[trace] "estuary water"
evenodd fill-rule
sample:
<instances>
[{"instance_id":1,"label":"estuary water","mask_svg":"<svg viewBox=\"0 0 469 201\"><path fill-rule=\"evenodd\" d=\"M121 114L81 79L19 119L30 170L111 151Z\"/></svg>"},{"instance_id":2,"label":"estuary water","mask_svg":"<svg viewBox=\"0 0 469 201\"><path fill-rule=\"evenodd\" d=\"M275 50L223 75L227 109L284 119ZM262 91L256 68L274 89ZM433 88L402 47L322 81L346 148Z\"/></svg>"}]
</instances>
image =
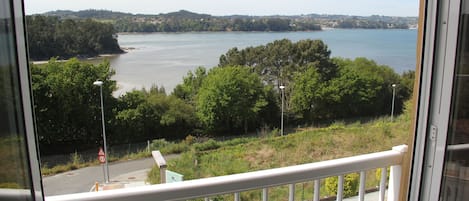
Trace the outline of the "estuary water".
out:
<instances>
[{"instance_id":1,"label":"estuary water","mask_svg":"<svg viewBox=\"0 0 469 201\"><path fill-rule=\"evenodd\" d=\"M333 29L315 32L213 32L179 33L128 34L119 34L118 39L120 46L124 48L130 48L126 54L118 55L110 59L111 66L117 72L113 79L117 81L119 89L114 95L120 95L133 89L149 88L153 85L164 86L169 94L177 84L181 83L182 77L186 75L188 71L193 70L199 66L210 68L218 64L219 57L233 47L240 49L251 46L263 45L276 40L285 38L295 41L306 39L321 39L328 45L333 57L341 57L348 58L365 57L374 60L378 63L390 66L398 73L415 69L416 59L416 44L417 30L375 30L353 29Z\"/></svg>"}]
</instances>

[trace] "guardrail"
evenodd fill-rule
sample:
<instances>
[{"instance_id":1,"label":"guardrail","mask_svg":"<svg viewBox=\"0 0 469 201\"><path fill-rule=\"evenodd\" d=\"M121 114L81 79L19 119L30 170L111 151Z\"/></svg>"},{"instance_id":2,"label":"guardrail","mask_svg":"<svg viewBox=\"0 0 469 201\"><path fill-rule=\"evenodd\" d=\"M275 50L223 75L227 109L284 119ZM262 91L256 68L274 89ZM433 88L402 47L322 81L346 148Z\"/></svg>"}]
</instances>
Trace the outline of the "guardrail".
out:
<instances>
[{"instance_id":1,"label":"guardrail","mask_svg":"<svg viewBox=\"0 0 469 201\"><path fill-rule=\"evenodd\" d=\"M379 152L332 160L273 169L216 177L192 180L182 182L147 186L124 189L74 194L46 197L46 201L142 201L165 200L184 200L198 198L207 198L204 200L210 200L206 197L233 193L235 201L240 201L240 192L259 189L263 189L263 200L268 201L268 188L283 185L289 185L289 200L294 201L295 183L314 181L315 187L314 200L319 201L320 179L335 176L339 177L337 199L338 201L342 201L344 175L349 173L360 172L359 200L363 201L365 192L365 171L375 169L382 168L382 172L379 190L379 200L384 201L386 186L386 168L390 167L391 175L389 176L387 201L396 201L399 196L399 190L402 160L407 149L407 145L400 145L388 151Z\"/></svg>"}]
</instances>

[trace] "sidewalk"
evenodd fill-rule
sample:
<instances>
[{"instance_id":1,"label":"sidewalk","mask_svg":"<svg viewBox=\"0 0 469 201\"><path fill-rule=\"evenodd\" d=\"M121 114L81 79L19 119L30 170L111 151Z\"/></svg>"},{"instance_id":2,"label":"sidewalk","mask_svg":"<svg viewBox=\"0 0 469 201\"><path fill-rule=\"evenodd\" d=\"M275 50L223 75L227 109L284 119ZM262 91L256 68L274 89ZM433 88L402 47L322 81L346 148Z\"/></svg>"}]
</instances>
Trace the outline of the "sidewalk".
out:
<instances>
[{"instance_id":1,"label":"sidewalk","mask_svg":"<svg viewBox=\"0 0 469 201\"><path fill-rule=\"evenodd\" d=\"M367 201L378 201L379 199L379 191L374 191L376 192L366 193L365 196L364 200ZM353 196L355 197L344 198L343 201L358 201L358 196ZM387 196L387 191L385 194L385 201Z\"/></svg>"},{"instance_id":2,"label":"sidewalk","mask_svg":"<svg viewBox=\"0 0 469 201\"><path fill-rule=\"evenodd\" d=\"M129 188L148 185L150 184L146 182L148 172L152 169L143 169L145 170L141 170L132 172L117 176L117 177L111 179L109 183L105 184L106 183L98 183L98 191L117 189L125 188ZM96 185L93 185L90 190L90 192L92 192L96 191Z\"/></svg>"}]
</instances>

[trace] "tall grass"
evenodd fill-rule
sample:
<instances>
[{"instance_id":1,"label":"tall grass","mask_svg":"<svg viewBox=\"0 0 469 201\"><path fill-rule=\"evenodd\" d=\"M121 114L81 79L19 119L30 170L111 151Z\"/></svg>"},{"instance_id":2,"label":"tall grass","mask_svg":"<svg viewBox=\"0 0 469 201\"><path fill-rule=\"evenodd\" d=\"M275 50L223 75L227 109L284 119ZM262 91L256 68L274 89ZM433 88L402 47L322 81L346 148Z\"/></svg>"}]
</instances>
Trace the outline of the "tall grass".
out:
<instances>
[{"instance_id":1,"label":"tall grass","mask_svg":"<svg viewBox=\"0 0 469 201\"><path fill-rule=\"evenodd\" d=\"M284 136L272 137L235 139L231 141L219 142L212 140L205 143L194 143L186 152L182 152L181 157L168 162L168 169L183 174L185 180L225 175L301 164L346 157L356 155L388 150L394 146L407 143L410 126L410 119L403 115L391 122L389 118L379 118L367 123L358 123L346 124L340 121L324 128L311 128ZM312 184L297 184L297 197L312 196ZM269 194L272 200L283 200L287 187L272 188ZM374 170L368 172L367 181L367 188L375 187L378 181ZM149 182L154 184L159 182L159 171L156 166L149 174ZM244 192L241 196L250 198L249 200L257 200L259 192ZM322 197L334 194L322 188ZM228 199L230 195L218 197ZM309 190L299 191L304 187Z\"/></svg>"}]
</instances>

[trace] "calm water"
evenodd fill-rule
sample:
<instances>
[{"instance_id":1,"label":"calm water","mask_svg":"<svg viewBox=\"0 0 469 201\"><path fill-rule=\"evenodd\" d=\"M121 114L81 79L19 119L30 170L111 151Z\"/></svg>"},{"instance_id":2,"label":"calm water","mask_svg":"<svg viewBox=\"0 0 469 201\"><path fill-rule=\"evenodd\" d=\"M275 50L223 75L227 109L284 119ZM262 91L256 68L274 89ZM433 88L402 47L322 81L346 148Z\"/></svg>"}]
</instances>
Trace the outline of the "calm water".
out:
<instances>
[{"instance_id":1,"label":"calm water","mask_svg":"<svg viewBox=\"0 0 469 201\"><path fill-rule=\"evenodd\" d=\"M244 48L250 46L265 44L277 39L287 38L293 41L304 39L321 39L327 44L332 52L332 56L347 57L345 58L366 57L372 59L381 64L389 65L398 73L415 69L416 42L417 30L327 30L318 32L294 32L278 33L258 32L186 33L164 33L119 35L119 44L123 47L135 49L111 59L111 66L117 71L113 79L117 80L120 89L116 94L121 94L134 88L139 89L143 87L148 88L155 84L165 87L167 92L171 92L174 87L182 81L182 77L186 75L188 71L200 66L210 68L217 65L219 57L232 47Z\"/></svg>"}]
</instances>

